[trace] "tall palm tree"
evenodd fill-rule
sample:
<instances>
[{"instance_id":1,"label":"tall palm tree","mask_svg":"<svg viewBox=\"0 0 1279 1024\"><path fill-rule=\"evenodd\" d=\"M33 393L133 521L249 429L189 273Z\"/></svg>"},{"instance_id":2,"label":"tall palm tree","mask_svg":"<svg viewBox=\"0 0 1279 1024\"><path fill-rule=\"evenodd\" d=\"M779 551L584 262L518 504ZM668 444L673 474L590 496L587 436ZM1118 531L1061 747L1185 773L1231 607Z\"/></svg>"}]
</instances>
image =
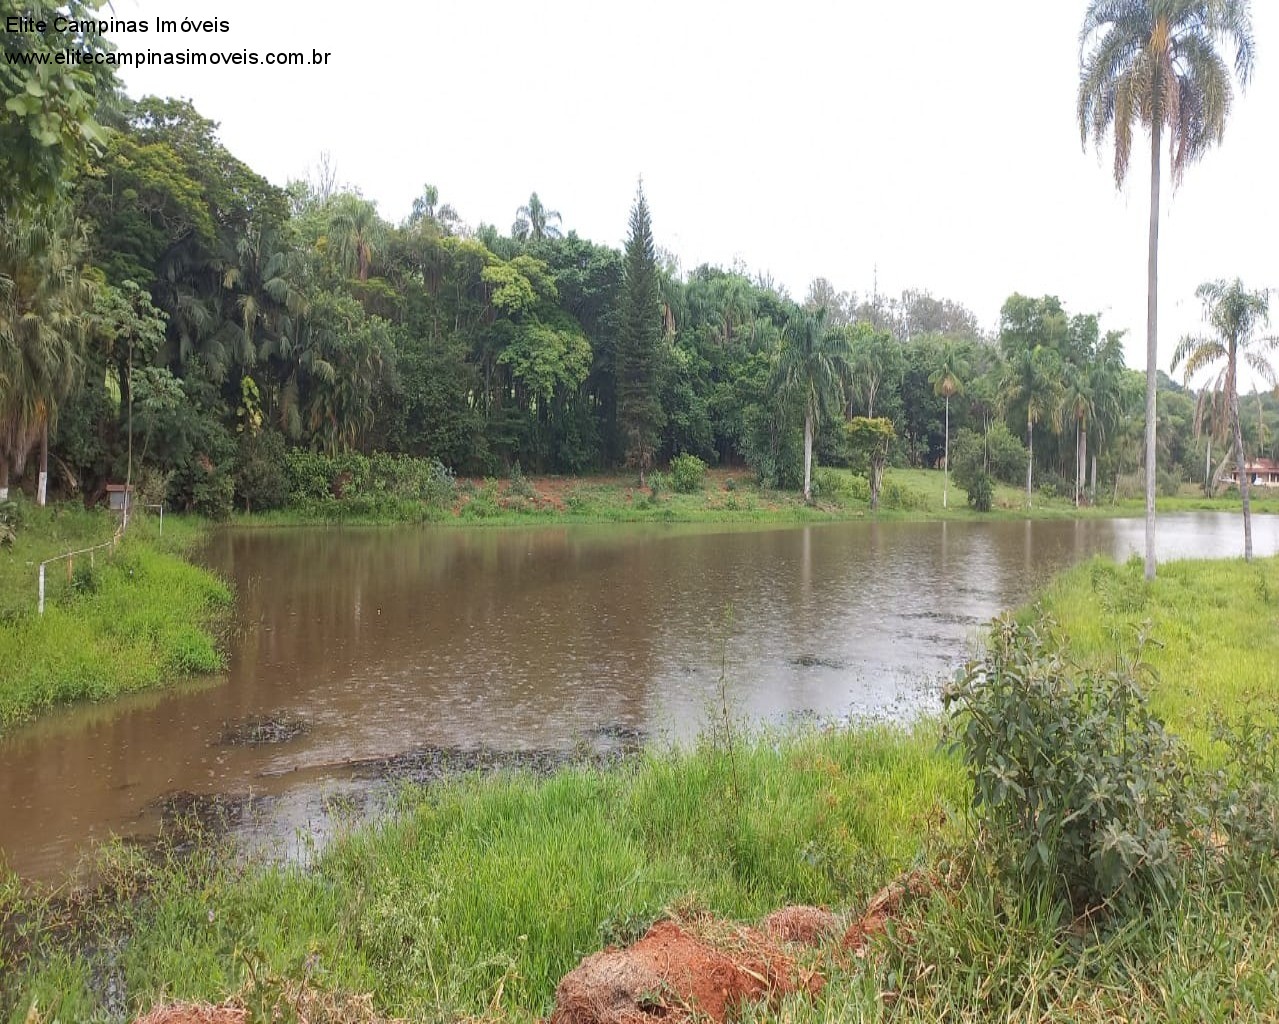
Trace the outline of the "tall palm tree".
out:
<instances>
[{"instance_id":1,"label":"tall palm tree","mask_svg":"<svg viewBox=\"0 0 1279 1024\"><path fill-rule=\"evenodd\" d=\"M1279 337L1255 337L1258 327L1267 324L1269 311L1268 292L1247 292L1240 279L1203 283L1195 292L1204 304L1205 318L1215 332L1216 337L1186 336L1179 342L1173 357L1173 372L1184 360L1186 381L1201 370L1224 362L1222 389L1232 431L1236 464L1243 509L1246 560L1252 560L1250 494L1238 401L1238 367L1241 359L1260 377L1273 386L1276 381L1275 370L1262 352L1279 345Z\"/></svg>"},{"instance_id":2,"label":"tall palm tree","mask_svg":"<svg viewBox=\"0 0 1279 1024\"><path fill-rule=\"evenodd\" d=\"M62 400L69 394L78 379L95 287L85 262L87 243L81 226L54 212L31 215L9 214L0 217L0 498L7 497L11 467L20 472L34 444L40 442L40 464L37 503L45 504L48 467L48 434Z\"/></svg>"},{"instance_id":3,"label":"tall palm tree","mask_svg":"<svg viewBox=\"0 0 1279 1024\"><path fill-rule=\"evenodd\" d=\"M1090 0L1081 32L1080 82L1077 113L1083 144L1091 137L1098 145L1113 130L1115 181L1121 187L1127 175L1135 123L1149 129L1151 140L1151 167L1148 269L1146 419L1146 579L1155 578L1155 527L1158 243L1163 131L1167 129L1174 186L1180 182L1186 166L1199 158L1213 142L1220 142L1233 97L1231 70L1216 48L1222 43L1234 48L1234 72L1243 87L1251 76L1254 51L1249 0Z\"/></svg>"},{"instance_id":4,"label":"tall palm tree","mask_svg":"<svg viewBox=\"0 0 1279 1024\"><path fill-rule=\"evenodd\" d=\"M1124 386L1126 371L1124 359L1122 331L1110 331L1101 341L1089 366L1089 387L1092 399L1091 427L1093 435L1091 462L1091 481L1089 487L1092 502L1096 502L1098 455L1103 443L1118 435L1124 408ZM1085 452L1088 441L1085 433Z\"/></svg>"},{"instance_id":5,"label":"tall palm tree","mask_svg":"<svg viewBox=\"0 0 1279 1024\"><path fill-rule=\"evenodd\" d=\"M1060 423L1068 419L1073 422L1075 429L1075 479L1073 493L1073 502L1076 509L1080 504L1080 497L1083 490L1084 468L1086 461L1086 441L1088 425L1094 414L1094 397L1091 378L1087 368L1067 364L1059 397L1060 401L1057 416Z\"/></svg>"},{"instance_id":6,"label":"tall palm tree","mask_svg":"<svg viewBox=\"0 0 1279 1024\"><path fill-rule=\"evenodd\" d=\"M1019 350L1008 361L1000 387L1000 401L1005 410L1025 408L1028 452L1026 487L1026 500L1028 509L1033 506L1034 427L1051 415L1057 404L1057 391L1062 371L1060 356L1055 350L1038 345Z\"/></svg>"},{"instance_id":7,"label":"tall palm tree","mask_svg":"<svg viewBox=\"0 0 1279 1024\"><path fill-rule=\"evenodd\" d=\"M512 237L522 241L532 240L552 239L562 237L559 226L562 222L562 217L559 212L545 208L535 191L530 196L528 204L517 209L516 218L512 230Z\"/></svg>"},{"instance_id":8,"label":"tall palm tree","mask_svg":"<svg viewBox=\"0 0 1279 1024\"><path fill-rule=\"evenodd\" d=\"M962 378L968 373L961 351L952 340L946 340L938 352L937 361L928 381L934 386L934 393L945 398L945 420L943 508L948 508L949 442L949 405L951 397L962 392L964 386Z\"/></svg>"},{"instance_id":9,"label":"tall palm tree","mask_svg":"<svg viewBox=\"0 0 1279 1024\"><path fill-rule=\"evenodd\" d=\"M842 408L844 380L849 371L849 348L845 331L827 329L825 307L812 312L798 312L785 324L773 372L773 383L780 396L796 395L801 402L804 416L804 460L803 493L805 501L811 501L811 474L813 441L822 416L830 408Z\"/></svg>"}]
</instances>

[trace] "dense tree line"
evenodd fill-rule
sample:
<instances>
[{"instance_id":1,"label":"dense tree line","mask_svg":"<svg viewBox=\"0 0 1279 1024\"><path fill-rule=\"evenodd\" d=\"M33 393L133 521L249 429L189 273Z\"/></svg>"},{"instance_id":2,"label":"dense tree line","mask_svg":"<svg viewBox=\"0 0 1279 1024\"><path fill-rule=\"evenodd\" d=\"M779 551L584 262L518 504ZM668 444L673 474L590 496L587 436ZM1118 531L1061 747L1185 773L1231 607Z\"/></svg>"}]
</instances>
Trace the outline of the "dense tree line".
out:
<instances>
[{"instance_id":1,"label":"dense tree line","mask_svg":"<svg viewBox=\"0 0 1279 1024\"><path fill-rule=\"evenodd\" d=\"M0 323L0 487L47 472L54 487L96 501L109 481L130 477L177 505L220 514L236 503L259 508L281 501L277 475L286 449L399 453L435 458L458 473L587 472L629 466L641 473L684 452L714 464L747 465L769 486L812 488L812 463L872 469L846 424L855 418L892 425L885 457L901 465L946 467L951 444L970 461L959 482L973 487L972 452L980 451L979 475L1024 483L1028 503L1041 488L1091 502L1138 470L1144 453L1140 379L1123 367L1121 337L1103 333L1095 315L1068 312L1058 298L1010 296L991 335L961 303L913 290L898 296L849 294L818 277L802 301L740 267L682 269L659 249L645 196L637 191L624 252L561 231L562 217L533 192L507 235L485 223L474 229L428 185L402 224L389 224L357 189L338 186L331 171L280 190L224 149L215 125L182 100L125 100L101 82L81 82L99 92L91 146L42 161L39 131L16 167L33 185L0 217ZM1158 456L1166 480L1203 478L1214 438L1222 452L1224 420L1204 413L1217 407L1163 377ZM1274 453L1276 407L1267 396L1254 417L1236 417L1241 440L1255 453Z\"/></svg>"}]
</instances>

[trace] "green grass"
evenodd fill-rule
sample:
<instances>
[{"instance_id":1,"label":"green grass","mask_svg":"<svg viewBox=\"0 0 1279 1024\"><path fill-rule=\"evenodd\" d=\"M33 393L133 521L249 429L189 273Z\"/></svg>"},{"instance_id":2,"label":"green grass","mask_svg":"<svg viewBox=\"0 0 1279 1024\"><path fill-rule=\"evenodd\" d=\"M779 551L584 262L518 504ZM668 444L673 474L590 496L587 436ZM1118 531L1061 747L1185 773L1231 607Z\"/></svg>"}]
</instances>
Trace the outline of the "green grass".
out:
<instances>
[{"instance_id":1,"label":"green grass","mask_svg":"<svg viewBox=\"0 0 1279 1024\"><path fill-rule=\"evenodd\" d=\"M583 956L610 942L628 941L671 905L700 906L731 917L754 918L788 901L852 904L919 857L942 809L961 800L958 767L938 752L933 728L916 732L842 731L738 741L730 755L724 748L649 754L636 764L608 771L575 769L541 780L519 775L473 778L404 794L400 816L381 827L360 830L330 847L314 868L236 867L227 859L201 857L152 867L124 847L111 850L97 872L103 889L142 894L135 903L90 902L67 931L51 928L54 909L0 887L0 922L27 914L0 955L0 975L10 979L0 1007L10 1020L21 1020L34 998L48 1014L77 1020L95 1005L92 981L114 957L134 1012L161 996L218 1000L242 987L250 962L261 972L313 980L331 990L374 993L382 1010L419 1019L483 1013L501 985L506 1006L522 1021L547 1011L557 980ZM36 943L35 962L20 963L15 951L29 940ZM126 921L130 937L121 947L106 938Z\"/></svg>"},{"instance_id":2,"label":"green grass","mask_svg":"<svg viewBox=\"0 0 1279 1024\"><path fill-rule=\"evenodd\" d=\"M1214 707L1232 715L1251 703L1265 710L1279 706L1279 558L1266 558L1249 563L1239 560L1183 561L1160 564L1155 582L1146 584L1139 559L1120 566L1099 558L1075 567L1057 578L1025 616L1052 616L1067 636L1074 656L1101 664L1113 659L1122 648L1131 648L1139 627L1148 622L1154 643L1147 648L1145 659L1156 673L1151 685L1151 706L1191 747L1204 754L1209 748L1209 713Z\"/></svg>"},{"instance_id":3,"label":"green grass","mask_svg":"<svg viewBox=\"0 0 1279 1024\"><path fill-rule=\"evenodd\" d=\"M161 684L181 676L218 670L223 662L208 626L231 603L230 589L217 577L186 562L180 554L200 533L200 524L168 516L162 540L155 520L138 516L119 548L76 557L69 580L65 561L48 566L45 613L37 614L37 565L42 559L109 540L117 521L107 512L88 512L71 505L46 509L26 507L14 546L0 550L0 731L56 705L81 700L99 700Z\"/></svg>"}]
</instances>

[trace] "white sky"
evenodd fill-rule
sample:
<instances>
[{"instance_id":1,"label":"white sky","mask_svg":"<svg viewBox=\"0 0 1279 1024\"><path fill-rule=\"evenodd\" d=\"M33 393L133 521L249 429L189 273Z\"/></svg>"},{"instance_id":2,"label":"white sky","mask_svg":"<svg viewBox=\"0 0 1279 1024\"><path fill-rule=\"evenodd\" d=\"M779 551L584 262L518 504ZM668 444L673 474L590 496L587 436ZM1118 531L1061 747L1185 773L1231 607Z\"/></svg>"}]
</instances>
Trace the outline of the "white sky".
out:
<instances>
[{"instance_id":1,"label":"white sky","mask_svg":"<svg viewBox=\"0 0 1279 1024\"><path fill-rule=\"evenodd\" d=\"M301 176L328 150L341 180L357 186L397 223L428 181L473 227L483 221L509 232L516 208L535 190L569 229L598 242L621 246L637 178L642 173L659 245L674 252L687 270L703 262L770 272L800 300L813 276L826 276L840 289L869 293L877 265L880 292L917 288L966 303L991 330L1009 293L1057 294L1072 312L1100 312L1104 329L1127 328L1129 365L1144 367L1148 147L1136 148L1127 186L1114 190L1109 152L1082 151L1075 119L1079 31L1085 0L984 0L976 6L945 0L744 3L599 0L425 4L393 0L364 4L287 0L116 0L104 17L227 18L226 35L115 36L122 47L331 51L328 67L154 68L122 71L129 93L184 96L221 125L221 138L232 152L277 184ZM1254 0L1257 68L1251 87L1237 102L1222 145L1188 171L1182 189L1166 196L1161 228L1161 365L1166 369L1178 337L1202 327L1194 288L1205 279L1240 276L1252 288L1279 286L1279 136L1279 2Z\"/></svg>"}]
</instances>

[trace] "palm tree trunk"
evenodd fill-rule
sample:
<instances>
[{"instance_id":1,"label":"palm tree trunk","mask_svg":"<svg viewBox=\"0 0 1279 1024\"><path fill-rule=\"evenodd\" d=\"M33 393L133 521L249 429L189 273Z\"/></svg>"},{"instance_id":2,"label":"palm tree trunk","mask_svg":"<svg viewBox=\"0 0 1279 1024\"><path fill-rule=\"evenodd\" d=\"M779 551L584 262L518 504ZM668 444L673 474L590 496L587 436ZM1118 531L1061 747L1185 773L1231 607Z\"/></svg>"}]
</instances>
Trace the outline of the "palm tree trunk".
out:
<instances>
[{"instance_id":1,"label":"palm tree trunk","mask_svg":"<svg viewBox=\"0 0 1279 1024\"><path fill-rule=\"evenodd\" d=\"M811 411L805 413L804 436L804 466L803 495L805 502L811 501L811 472L813 437L813 419Z\"/></svg>"},{"instance_id":2,"label":"palm tree trunk","mask_svg":"<svg viewBox=\"0 0 1279 1024\"><path fill-rule=\"evenodd\" d=\"M1246 470L1246 463L1241 428L1237 386L1231 386L1231 415L1236 453L1236 461L1243 512L1245 560L1250 562L1253 556L1250 506L1250 488Z\"/></svg>"},{"instance_id":3,"label":"palm tree trunk","mask_svg":"<svg viewBox=\"0 0 1279 1024\"><path fill-rule=\"evenodd\" d=\"M8 453L0 450L0 501L5 501L9 500L9 489L10 469Z\"/></svg>"},{"instance_id":4,"label":"palm tree trunk","mask_svg":"<svg viewBox=\"0 0 1279 1024\"><path fill-rule=\"evenodd\" d=\"M1027 426L1028 428L1028 448L1029 454L1027 467L1026 490L1026 494L1027 508L1032 508L1033 460L1034 456L1033 439L1033 420L1028 416Z\"/></svg>"},{"instance_id":5,"label":"palm tree trunk","mask_svg":"<svg viewBox=\"0 0 1279 1024\"><path fill-rule=\"evenodd\" d=\"M1149 226L1148 281L1147 374L1145 404L1146 425L1145 434L1146 447L1145 458L1145 579L1154 580L1156 573L1155 538L1156 525L1155 506L1156 482L1156 397L1158 354L1157 335L1158 240L1159 228L1161 156L1160 152L1161 124L1159 116L1152 118L1151 179L1151 202Z\"/></svg>"},{"instance_id":6,"label":"palm tree trunk","mask_svg":"<svg viewBox=\"0 0 1279 1024\"><path fill-rule=\"evenodd\" d=\"M1205 471L1204 490L1207 497L1211 498L1213 492L1211 470L1212 436L1209 433L1207 440L1205 463Z\"/></svg>"},{"instance_id":7,"label":"palm tree trunk","mask_svg":"<svg viewBox=\"0 0 1279 1024\"><path fill-rule=\"evenodd\" d=\"M1091 458L1091 483L1090 487L1091 499L1092 504L1096 505L1097 499L1097 454L1094 452Z\"/></svg>"},{"instance_id":8,"label":"palm tree trunk","mask_svg":"<svg viewBox=\"0 0 1279 1024\"><path fill-rule=\"evenodd\" d=\"M47 502L48 462L48 418L46 414L42 424L37 489L37 505L43 507Z\"/></svg>"},{"instance_id":9,"label":"palm tree trunk","mask_svg":"<svg viewBox=\"0 0 1279 1024\"><path fill-rule=\"evenodd\" d=\"M1080 421L1076 419L1076 468L1074 484L1073 504L1076 509L1080 504L1080 495L1082 475L1082 457Z\"/></svg>"},{"instance_id":10,"label":"palm tree trunk","mask_svg":"<svg viewBox=\"0 0 1279 1024\"><path fill-rule=\"evenodd\" d=\"M949 465L949 395L947 395L945 401L945 435L944 468L943 507L944 509L948 507L948 487Z\"/></svg>"}]
</instances>

